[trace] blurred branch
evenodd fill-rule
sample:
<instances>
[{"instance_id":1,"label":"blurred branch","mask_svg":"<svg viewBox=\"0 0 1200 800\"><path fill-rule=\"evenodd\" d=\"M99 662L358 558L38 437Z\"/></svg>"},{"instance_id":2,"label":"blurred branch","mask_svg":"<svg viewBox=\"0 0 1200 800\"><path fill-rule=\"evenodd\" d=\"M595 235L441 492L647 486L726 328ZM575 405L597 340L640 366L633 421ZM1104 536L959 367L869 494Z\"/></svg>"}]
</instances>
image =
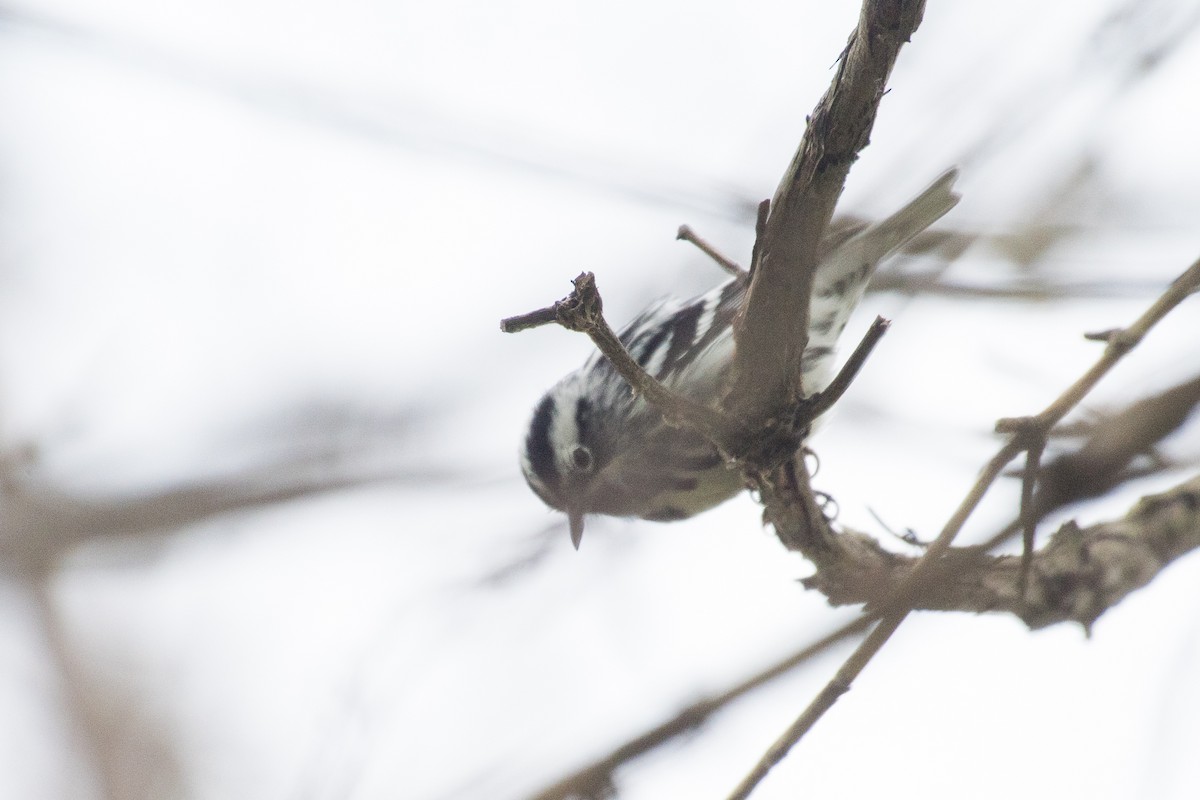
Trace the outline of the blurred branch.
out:
<instances>
[{"instance_id":1,"label":"blurred branch","mask_svg":"<svg viewBox=\"0 0 1200 800\"><path fill-rule=\"evenodd\" d=\"M1059 282L1047 280L1023 280L984 286L953 281L943 277L940 270L912 272L891 269L875 275L867 291L873 293L891 292L908 296L935 296L966 300L1005 300L1029 302L1076 300L1082 298L1105 298L1116 297L1127 298L1146 294L1151 288L1150 282L1123 282L1119 284L1090 282Z\"/></svg>"},{"instance_id":2,"label":"blurred branch","mask_svg":"<svg viewBox=\"0 0 1200 800\"><path fill-rule=\"evenodd\" d=\"M286 452L261 459L267 463L219 478L195 478L186 484L151 492L95 498L28 478L37 457L29 448L16 448L0 461L0 569L29 578L40 577L55 567L64 554L85 542L170 533L221 515L250 511L316 495L385 482L413 482L446 477L426 466L413 470L386 463L370 465L350 462L329 443L338 434L336 421L310 407L297 414L276 434L287 446ZM411 426L401 425L395 432L403 437ZM324 440L314 441L313 430L324 432ZM371 454L354 452L355 459ZM385 423L395 429L395 420Z\"/></svg>"},{"instance_id":3,"label":"blurred branch","mask_svg":"<svg viewBox=\"0 0 1200 800\"><path fill-rule=\"evenodd\" d=\"M308 407L293 415L275 414L288 422L267 439L283 441L288 452L259 467L216 480L197 479L190 484L142 494L95 499L30 479L38 458L37 448L16 446L0 452L0 570L24 588L37 612L37 625L45 639L52 674L57 676L65 711L86 758L73 760L82 769L91 767L91 778L105 798L148 796L152 790L138 782L178 785L178 769L167 732L155 728L152 715L133 715L130 708L105 695L115 689L109 686L89 687L85 667L75 655L52 596L54 570L71 550L90 541L130 539L145 545L148 535L162 536L217 516L273 506L287 501L376 482L427 479L427 470L412 474L395 468L356 469L357 475L333 475L332 457L340 458L329 442L348 417L330 418L322 408ZM371 420L373 435L379 435L379 420ZM313 440L314 430L323 435L321 446ZM381 427L407 422L407 416ZM144 765L136 770L127 769L129 763ZM412 426L401 424L401 435Z\"/></svg>"},{"instance_id":4,"label":"blurred branch","mask_svg":"<svg viewBox=\"0 0 1200 800\"><path fill-rule=\"evenodd\" d=\"M46 646L50 662L48 673L56 676L65 714L84 757L76 761L77 768L88 770L99 786L100 796L106 798L119 798L127 795L122 786L120 762L112 733L105 724L98 707L106 703L97 703L86 688L79 664L71 649L61 620L55 610L50 588L46 580L21 581L36 611L38 626Z\"/></svg>"},{"instance_id":5,"label":"blurred branch","mask_svg":"<svg viewBox=\"0 0 1200 800\"><path fill-rule=\"evenodd\" d=\"M54 37L74 52L100 58L202 91L288 123L310 126L387 147L518 174L577 187L630 202L698 214L711 218L742 222L752 219L756 202L749 195L684 172L669 174L663 162L640 162L566 148L553 140L521 130L505 130L499 120L451 114L443 107L401 95L363 92L360 86L337 87L294 75L266 73L241 66L232 70L228 61L197 58L146 40L38 10L31 2L27 8L0 5L0 26L22 26Z\"/></svg>"},{"instance_id":6,"label":"blurred branch","mask_svg":"<svg viewBox=\"0 0 1200 800\"><path fill-rule=\"evenodd\" d=\"M1039 470L1033 504L1035 519L1039 520L1071 504L1106 494L1129 481L1149 477L1175 465L1156 452L1156 445L1180 427L1200 404L1200 375L1095 421L1058 426L1051 432L1052 436L1068 435L1085 437L1084 443L1072 451L1060 454ZM983 551L991 551L1013 537L1021 526L1018 518L976 548ZM1149 463L1136 469L1131 464L1140 457L1145 457Z\"/></svg>"},{"instance_id":7,"label":"blurred branch","mask_svg":"<svg viewBox=\"0 0 1200 800\"><path fill-rule=\"evenodd\" d=\"M394 480L395 476L381 475L364 478L334 477L302 479L280 486L277 477L252 471L241 478L212 481L150 494L106 500L89 500L53 489L22 490L5 493L5 536L0 541L0 558L7 569L13 567L36 574L50 568L64 552L86 541L174 531L219 515L267 507L316 494L365 485L371 482Z\"/></svg>"},{"instance_id":8,"label":"blurred branch","mask_svg":"<svg viewBox=\"0 0 1200 800\"><path fill-rule=\"evenodd\" d=\"M862 615L809 644L771 666L715 695L692 704L668 720L635 737L598 760L538 792L530 800L565 800L576 797L602 797L613 786L615 773L622 766L676 738L696 730L706 723L711 716L741 697L792 671L841 642L867 629L875 619L871 616Z\"/></svg>"},{"instance_id":9,"label":"blurred branch","mask_svg":"<svg viewBox=\"0 0 1200 800\"><path fill-rule=\"evenodd\" d=\"M1034 504L1035 513L1039 519L1057 509L1074 502L1103 495L1130 479L1144 477L1145 473L1131 470L1129 465L1136 457L1152 455L1154 446L1181 426L1200 404L1200 375L1157 394L1138 401L1089 425L1088 438L1079 449L1058 456L1045 465L1037 476L1038 488Z\"/></svg>"},{"instance_id":10,"label":"blurred branch","mask_svg":"<svg viewBox=\"0 0 1200 800\"><path fill-rule=\"evenodd\" d=\"M477 578L477 586L491 588L503 587L526 576L554 552L556 545L560 543L564 526L561 521L556 520L529 535L526 540L518 545L521 549L516 556L510 558L491 568Z\"/></svg>"}]
</instances>

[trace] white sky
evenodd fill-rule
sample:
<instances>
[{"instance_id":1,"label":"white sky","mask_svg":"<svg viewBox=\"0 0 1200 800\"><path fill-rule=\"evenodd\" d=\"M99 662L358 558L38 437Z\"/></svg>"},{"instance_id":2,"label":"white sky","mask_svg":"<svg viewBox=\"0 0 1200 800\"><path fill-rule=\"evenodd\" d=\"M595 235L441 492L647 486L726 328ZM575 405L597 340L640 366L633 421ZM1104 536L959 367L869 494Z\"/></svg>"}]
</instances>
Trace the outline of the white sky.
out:
<instances>
[{"instance_id":1,"label":"white sky","mask_svg":"<svg viewBox=\"0 0 1200 800\"><path fill-rule=\"evenodd\" d=\"M497 320L559 299L580 270L596 271L610 319L624 321L657 294L700 292L722 277L673 235L684 221L744 262L751 246L753 203L771 194L857 14L857 3L615 3L593 11L551 2L42 2L0 9L0 379L4 450L37 447L29 481L87 497L142 492L261 466L303 437L334 449L328 470L381 463L410 477L218 518L145 541L99 542L72 552L51 580L56 615L83 701L104 722L113 783L135 798L518 798L815 637L847 617L795 583L810 567L782 550L745 496L685 524L594 520L578 554L559 529L545 558L507 582L482 580L538 547L540 530L563 523L523 487L514 453L533 400L590 351L584 338L550 329L502 337ZM993 234L1019 233L1035 222L1082 226L1036 266L1058 280L1132 285L1122 297L1027 305L871 296L854 331L879 312L896 324L821 438L819 487L836 496L844 522L876 531L868 506L894 526L934 534L997 444L988 433L995 418L1038 411L1100 352L1079 334L1128 323L1197 255L1200 182L1199 42L1191 3L931 3L913 44L903 51L870 146L852 174L843 209L886 214L951 164L961 165L964 200L944 224ZM1089 641L1073 627L1030 633L1010 619L919 615L754 797L1195 797L1200 780L1198 569L1192 557L1103 618ZM0 589L0 797L102 797L30 600L15 579ZM834 671L828 657L716 718L699 736L656 752L618 775L623 798L722 797ZM1097 410L1195 375L1200 314L1191 300L1098 390ZM951 268L954 280L984 286L1010 282L1021 268L981 244ZM1130 55L1177 34L1185 39L1141 81L1128 80ZM1016 490L1004 484L972 531L982 535L1003 519ZM1110 517L1177 474L1079 514L1084 521ZM1082 190L1049 199L1084 164L1092 171ZM328 428L301 412L333 409ZM1195 431L1171 446L1194 456ZM1118 6L1126 15L1094 35Z\"/></svg>"}]
</instances>

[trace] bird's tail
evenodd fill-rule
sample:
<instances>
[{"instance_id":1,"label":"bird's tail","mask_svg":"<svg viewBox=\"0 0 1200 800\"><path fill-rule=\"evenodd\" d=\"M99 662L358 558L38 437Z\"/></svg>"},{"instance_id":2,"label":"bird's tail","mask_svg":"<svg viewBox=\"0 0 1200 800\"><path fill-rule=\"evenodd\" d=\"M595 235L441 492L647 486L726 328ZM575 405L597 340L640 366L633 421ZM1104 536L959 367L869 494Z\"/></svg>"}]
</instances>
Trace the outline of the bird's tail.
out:
<instances>
[{"instance_id":1,"label":"bird's tail","mask_svg":"<svg viewBox=\"0 0 1200 800\"><path fill-rule=\"evenodd\" d=\"M958 176L957 169L950 169L904 207L885 219L869 226L860 234L847 242L839 250L849 247L858 250L859 260L864 263L877 264L934 223L949 211L958 203L960 196L953 191L953 185Z\"/></svg>"},{"instance_id":2,"label":"bird's tail","mask_svg":"<svg viewBox=\"0 0 1200 800\"><path fill-rule=\"evenodd\" d=\"M958 169L950 169L904 207L883 220L848 231L825 254L814 278L809 323L809 338L805 353L805 387L807 391L819 390L827 382L832 354L838 338L859 301L877 265L939 219L955 206L961 197L953 191Z\"/></svg>"}]
</instances>

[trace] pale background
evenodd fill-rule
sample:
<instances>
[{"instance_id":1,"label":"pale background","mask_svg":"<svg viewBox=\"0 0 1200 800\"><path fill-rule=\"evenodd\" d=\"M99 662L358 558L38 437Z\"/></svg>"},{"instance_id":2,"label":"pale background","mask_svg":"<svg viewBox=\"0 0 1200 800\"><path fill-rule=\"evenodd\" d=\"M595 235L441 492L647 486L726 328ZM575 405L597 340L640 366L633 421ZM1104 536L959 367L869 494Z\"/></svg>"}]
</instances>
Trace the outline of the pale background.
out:
<instances>
[{"instance_id":1,"label":"pale background","mask_svg":"<svg viewBox=\"0 0 1200 800\"><path fill-rule=\"evenodd\" d=\"M514 454L537 395L590 351L585 338L552 328L504 337L497 320L559 299L580 270L596 271L610 319L621 323L656 295L704 291L722 276L673 232L684 221L745 263L756 202L771 194L858 13L856 2L615 2L593 11L546 0L519 2L180 2L43 0L0 4L0 407L5 568L0 589L0 798L519 798L707 694L789 652L847 617L796 583L810 568L778 545L746 496L685 524L592 520L580 552L571 550L562 521L524 488ZM870 145L851 176L842 209L887 214L950 165L961 165L964 199L943 227L984 236L946 275L960 285L997 288L1042 281L1086 296L1032 303L871 295L849 330L856 336L875 312L894 319L892 331L819 439L818 487L836 496L842 521L884 534L867 510L932 537L994 449L993 420L1039 410L1100 353L1081 333L1129 323L1200 251L1200 8L1188 2L929 2L924 25L901 56ZM924 614L913 619L755 797L1192 798L1200 794L1200 559L1191 556L1100 620L1090 641L1073 626L1031 634L1012 618ZM842 649L718 716L700 734L658 751L617 775L623 798L721 798L833 672ZM56 498L50 507L129 500L227 481L235 488L274 486L300 497L116 532L85 522L62 542L54 514L15 514L20 493ZM1200 362L1200 304L1191 299L1101 386L1087 408L1107 409L1194 375ZM1132 485L1119 497L1072 512L1085 521L1120 515L1138 495L1176 483L1187 471ZM1034 225L1067 231L1028 265L992 236L1032 240ZM1017 490L1006 483L970 529L978 539L1003 521ZM1194 424L1164 448L1183 461L1200 451Z\"/></svg>"}]
</instances>

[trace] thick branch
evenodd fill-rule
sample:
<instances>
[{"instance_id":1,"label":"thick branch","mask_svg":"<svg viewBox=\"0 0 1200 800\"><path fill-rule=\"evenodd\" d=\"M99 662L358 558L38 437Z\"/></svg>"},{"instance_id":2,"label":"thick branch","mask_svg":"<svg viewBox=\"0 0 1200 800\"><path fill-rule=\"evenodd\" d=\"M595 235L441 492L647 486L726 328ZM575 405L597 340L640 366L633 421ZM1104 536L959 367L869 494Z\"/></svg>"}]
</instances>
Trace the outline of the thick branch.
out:
<instances>
[{"instance_id":1,"label":"thick branch","mask_svg":"<svg viewBox=\"0 0 1200 800\"><path fill-rule=\"evenodd\" d=\"M1200 477L1195 477L1167 492L1143 498L1124 518L1081 528L1073 522L1064 523L1045 546L1032 554L1025 597L1018 584L1024 558L1020 555L989 556L979 548L952 548L941 559L912 605L915 609L976 612L1005 612L1015 614L1034 629L1072 620L1089 628L1101 614L1147 583L1174 560L1200 546ZM847 532L838 538L849 557L805 580L805 585L825 593L833 604L886 603L887 588L908 577L919 559L888 552L866 534Z\"/></svg>"},{"instance_id":2,"label":"thick branch","mask_svg":"<svg viewBox=\"0 0 1200 800\"><path fill-rule=\"evenodd\" d=\"M850 167L866 144L890 73L901 45L909 40L923 16L924 0L878 0L864 3L858 24L841 56L833 83L814 110L798 149L775 194L751 270L752 278L743 311L736 325L737 348L733 382L725 407L755 430L793 406L800 392L801 357L807 342L809 298L820 246Z\"/></svg>"}]
</instances>

